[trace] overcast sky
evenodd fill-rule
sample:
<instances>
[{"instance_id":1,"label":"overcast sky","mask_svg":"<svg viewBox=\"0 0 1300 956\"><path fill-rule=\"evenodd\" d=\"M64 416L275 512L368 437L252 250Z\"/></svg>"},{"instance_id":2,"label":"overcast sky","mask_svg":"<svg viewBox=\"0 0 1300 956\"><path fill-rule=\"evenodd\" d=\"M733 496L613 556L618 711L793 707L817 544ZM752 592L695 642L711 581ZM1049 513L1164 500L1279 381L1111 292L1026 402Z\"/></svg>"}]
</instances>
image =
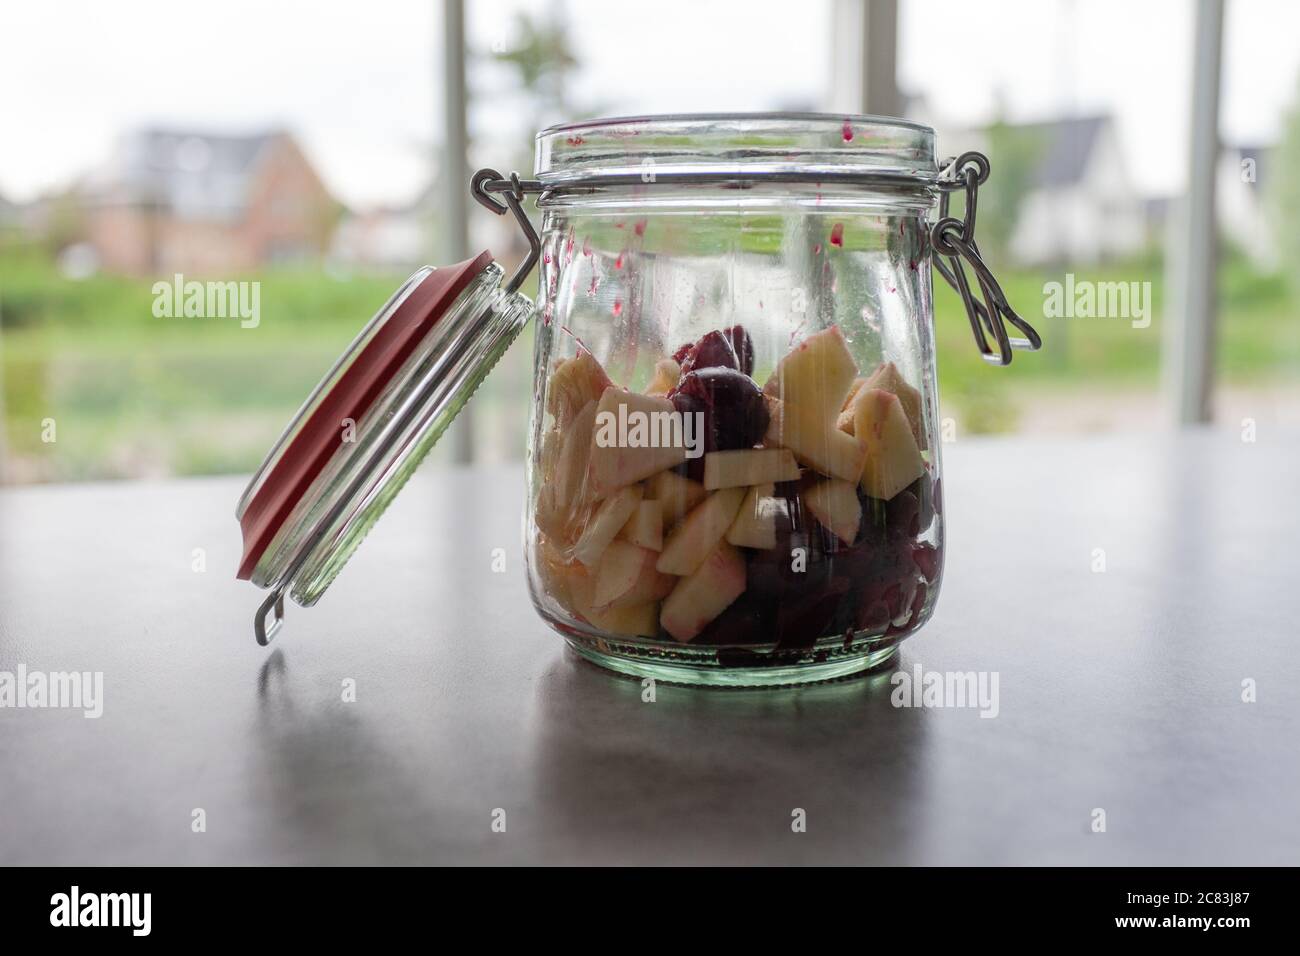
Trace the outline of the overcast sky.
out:
<instances>
[{"instance_id":1,"label":"overcast sky","mask_svg":"<svg viewBox=\"0 0 1300 956\"><path fill-rule=\"evenodd\" d=\"M294 3L241 0L205 3L45 0L3 4L0 21L0 194L22 200L65 184L107 156L116 135L136 125L165 123L199 129L246 130L281 124L295 131L335 192L352 205L405 202L424 182L440 118L438 0ZM901 0L900 77L904 90L925 95L935 113L954 121L983 122L1001 106L1011 119L1042 119L1068 112L1113 112L1130 169L1141 190L1162 195L1179 189L1184 174L1193 4L1190 0L1001 0ZM581 65L570 88L578 107L610 113L748 110L821 106L829 93L830 0L659 0L654 4L602 0L470 0L471 42L481 50L508 41L515 9L562 9ZM1276 137L1283 111L1300 90L1300 3L1289 0L1228 0L1222 133L1232 143L1269 141ZM478 93L471 120L483 138L527 137L520 100L510 96L500 72L476 67L470 79Z\"/></svg>"}]
</instances>

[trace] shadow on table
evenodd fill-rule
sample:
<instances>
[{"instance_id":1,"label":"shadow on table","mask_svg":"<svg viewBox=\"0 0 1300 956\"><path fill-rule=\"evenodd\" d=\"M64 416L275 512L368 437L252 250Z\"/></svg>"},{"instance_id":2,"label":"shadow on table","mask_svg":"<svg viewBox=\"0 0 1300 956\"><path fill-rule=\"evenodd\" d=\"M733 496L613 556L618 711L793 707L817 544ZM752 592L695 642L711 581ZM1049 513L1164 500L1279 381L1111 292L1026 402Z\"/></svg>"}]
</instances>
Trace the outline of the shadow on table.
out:
<instances>
[{"instance_id":1,"label":"shadow on table","mask_svg":"<svg viewBox=\"0 0 1300 956\"><path fill-rule=\"evenodd\" d=\"M654 703L642 701L642 683L603 672L570 651L547 670L537 688L539 731L536 787L543 831L553 836L547 859L601 862L836 862L883 863L908 859L915 829L907 824L924 798L927 724L924 712L891 707L890 669L840 682L785 689L723 690L656 685ZM800 808L806 815L806 832L796 833L792 827Z\"/></svg>"},{"instance_id":2,"label":"shadow on table","mask_svg":"<svg viewBox=\"0 0 1300 956\"><path fill-rule=\"evenodd\" d=\"M413 862L419 848L411 839L410 829L393 823L416 816L426 802L419 782L404 770L405 763L389 752L358 710L334 699L322 700L317 692L308 697L294 686L283 649L276 648L263 664L257 677L258 727L262 760L249 776L255 785L266 790L257 796L268 809L267 851L276 862L365 864Z\"/></svg>"}]
</instances>

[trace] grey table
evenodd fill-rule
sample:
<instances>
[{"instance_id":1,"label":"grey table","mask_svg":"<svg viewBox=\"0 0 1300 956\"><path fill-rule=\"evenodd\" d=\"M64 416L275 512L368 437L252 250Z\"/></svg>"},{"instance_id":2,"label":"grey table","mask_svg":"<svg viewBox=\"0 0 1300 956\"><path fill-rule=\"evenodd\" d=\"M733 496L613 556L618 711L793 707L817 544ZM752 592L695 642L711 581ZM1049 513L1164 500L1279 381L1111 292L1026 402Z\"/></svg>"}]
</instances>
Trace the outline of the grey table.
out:
<instances>
[{"instance_id":1,"label":"grey table","mask_svg":"<svg viewBox=\"0 0 1300 956\"><path fill-rule=\"evenodd\" d=\"M609 675L575 657L534 615L526 595L520 549L521 470L425 471L411 484L316 609L294 608L273 650L254 645L249 620L261 592L232 579L239 546L232 511L241 484L231 479L10 489L0 493L0 669L103 671L105 712L97 721L68 710L0 709L0 863L389 863L700 862L1247 864L1300 863L1300 684L1297 664L1300 612L1300 435L1263 434L1251 445L1232 432L1057 441L963 439L945 447L945 502L951 548L936 618L901 650L900 668L999 673L999 716L984 720L975 709L895 709L888 674L786 691L709 691L664 686L645 704L639 683ZM492 572L494 547L506 549L506 572ZM1106 811L1106 832L1092 832L1095 808ZM1242 702L1244 680L1255 681L1256 702ZM792 830L795 808L806 813L806 833ZM347 679L355 681L356 702L342 700ZM195 571L195 549L204 549L207 571ZM200 807L207 830L191 828Z\"/></svg>"}]
</instances>

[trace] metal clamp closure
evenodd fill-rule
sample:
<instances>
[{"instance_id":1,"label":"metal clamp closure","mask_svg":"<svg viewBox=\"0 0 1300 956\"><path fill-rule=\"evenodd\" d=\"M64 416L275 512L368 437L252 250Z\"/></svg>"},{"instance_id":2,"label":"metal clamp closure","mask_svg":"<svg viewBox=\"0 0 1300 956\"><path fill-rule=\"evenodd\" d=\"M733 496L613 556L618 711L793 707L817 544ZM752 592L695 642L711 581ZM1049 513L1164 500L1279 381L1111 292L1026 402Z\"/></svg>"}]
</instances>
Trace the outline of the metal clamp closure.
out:
<instances>
[{"instance_id":1,"label":"metal clamp closure","mask_svg":"<svg viewBox=\"0 0 1300 956\"><path fill-rule=\"evenodd\" d=\"M937 186L940 191L939 219L930 227L931 243L935 251L934 268L961 296L978 347L984 360L991 364L1004 366L1010 364L1014 351L1036 351L1043 345L1039 334L1010 307L1000 285L983 259L975 239L978 187L988 180L990 172L990 161L981 153L971 151L945 162ZM963 220L948 216L950 194L964 189L966 198ZM974 271L983 296L983 302L974 296L963 263L963 258ZM1006 321L1025 334L1025 338L1013 338L1008 335ZM998 347L996 352L990 347L985 330L995 339Z\"/></svg>"}]
</instances>

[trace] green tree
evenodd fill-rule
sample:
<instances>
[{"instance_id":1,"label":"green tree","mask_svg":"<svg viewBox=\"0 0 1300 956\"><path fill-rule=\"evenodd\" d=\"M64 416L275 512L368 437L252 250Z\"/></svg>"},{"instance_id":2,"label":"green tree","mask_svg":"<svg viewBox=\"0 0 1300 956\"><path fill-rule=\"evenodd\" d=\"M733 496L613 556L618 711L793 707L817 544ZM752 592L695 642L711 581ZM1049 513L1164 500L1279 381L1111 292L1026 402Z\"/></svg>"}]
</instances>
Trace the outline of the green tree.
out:
<instances>
[{"instance_id":1,"label":"green tree","mask_svg":"<svg viewBox=\"0 0 1300 956\"><path fill-rule=\"evenodd\" d=\"M516 15L514 41L509 49L493 52L492 59L514 69L520 88L528 93L532 101L532 132L546 124L549 114L568 118L567 77L577 64L562 23L554 20L544 21L522 11Z\"/></svg>"}]
</instances>

